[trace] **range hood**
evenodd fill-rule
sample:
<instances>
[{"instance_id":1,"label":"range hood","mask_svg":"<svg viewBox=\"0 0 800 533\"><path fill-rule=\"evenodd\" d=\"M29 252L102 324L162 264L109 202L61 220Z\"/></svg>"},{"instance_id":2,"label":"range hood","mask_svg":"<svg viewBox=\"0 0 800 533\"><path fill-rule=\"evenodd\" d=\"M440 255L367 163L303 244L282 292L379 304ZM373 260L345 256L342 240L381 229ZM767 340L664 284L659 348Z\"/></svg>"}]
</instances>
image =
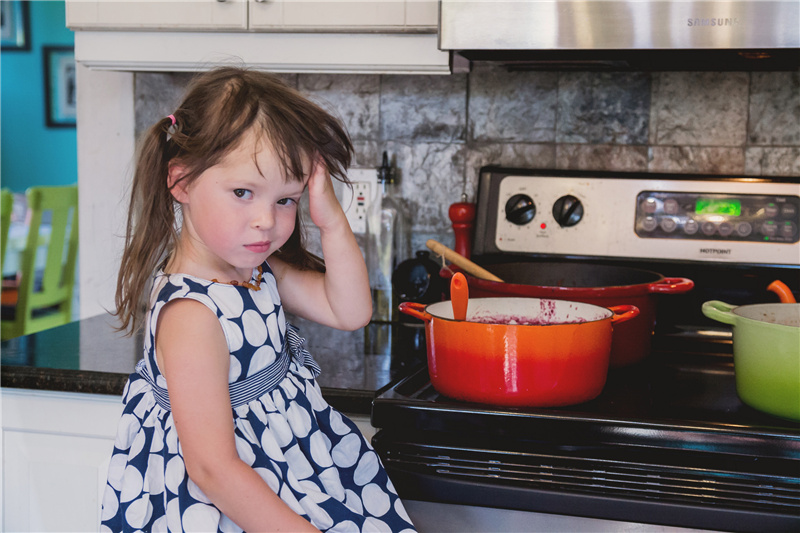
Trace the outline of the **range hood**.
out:
<instances>
[{"instance_id":1,"label":"range hood","mask_svg":"<svg viewBox=\"0 0 800 533\"><path fill-rule=\"evenodd\" d=\"M454 65L461 59L498 62L512 69L653 70L796 70L800 65L800 0L454 0L440 0L439 48L452 52Z\"/></svg>"}]
</instances>

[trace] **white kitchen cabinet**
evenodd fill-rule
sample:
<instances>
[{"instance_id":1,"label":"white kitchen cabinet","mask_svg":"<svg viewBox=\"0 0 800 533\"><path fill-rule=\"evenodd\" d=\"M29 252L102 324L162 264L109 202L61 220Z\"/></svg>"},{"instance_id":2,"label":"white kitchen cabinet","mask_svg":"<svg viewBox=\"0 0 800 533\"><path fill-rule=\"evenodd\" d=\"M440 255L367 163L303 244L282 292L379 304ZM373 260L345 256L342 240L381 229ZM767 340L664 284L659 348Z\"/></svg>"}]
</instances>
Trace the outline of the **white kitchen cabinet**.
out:
<instances>
[{"instance_id":1,"label":"white kitchen cabinet","mask_svg":"<svg viewBox=\"0 0 800 533\"><path fill-rule=\"evenodd\" d=\"M97 531L99 526L100 508L108 464L113 447L114 437L122 408L119 396L12 389L5 388L0 391L2 406L3 455L2 460L3 478L2 483L3 531L61 532L66 531Z\"/></svg>"},{"instance_id":2,"label":"white kitchen cabinet","mask_svg":"<svg viewBox=\"0 0 800 533\"><path fill-rule=\"evenodd\" d=\"M100 523L100 505L105 488L108 465L122 408L120 396L2 388L0 392L0 403L2 414L2 531L31 532L97 531ZM368 439L375 432L365 415L350 416Z\"/></svg>"},{"instance_id":3,"label":"white kitchen cabinet","mask_svg":"<svg viewBox=\"0 0 800 533\"><path fill-rule=\"evenodd\" d=\"M66 0L67 27L75 31L75 61L92 69L160 72L201 71L221 63L244 64L254 68L279 72L308 73L435 74L450 74L450 53L438 49L438 0Z\"/></svg>"},{"instance_id":4,"label":"white kitchen cabinet","mask_svg":"<svg viewBox=\"0 0 800 533\"><path fill-rule=\"evenodd\" d=\"M247 29L248 11L248 0L66 0L66 23L69 28L75 30L87 30L111 28L132 30L144 29L196 30L243 31Z\"/></svg>"},{"instance_id":5,"label":"white kitchen cabinet","mask_svg":"<svg viewBox=\"0 0 800 533\"><path fill-rule=\"evenodd\" d=\"M405 4L406 12L405 23L407 27L432 28L433 32L438 32L438 21L439 15L438 0L406 0Z\"/></svg>"},{"instance_id":6,"label":"white kitchen cabinet","mask_svg":"<svg viewBox=\"0 0 800 533\"><path fill-rule=\"evenodd\" d=\"M249 28L254 31L262 29L275 31L310 30L345 30L357 31L364 28L383 29L394 27L401 29L405 26L405 0L302 0L260 1L251 0Z\"/></svg>"},{"instance_id":7,"label":"white kitchen cabinet","mask_svg":"<svg viewBox=\"0 0 800 533\"><path fill-rule=\"evenodd\" d=\"M438 19L438 4L435 0L176 0L66 0L67 26L74 30L97 30L110 29L133 30L225 31L332 32L436 32Z\"/></svg>"}]
</instances>

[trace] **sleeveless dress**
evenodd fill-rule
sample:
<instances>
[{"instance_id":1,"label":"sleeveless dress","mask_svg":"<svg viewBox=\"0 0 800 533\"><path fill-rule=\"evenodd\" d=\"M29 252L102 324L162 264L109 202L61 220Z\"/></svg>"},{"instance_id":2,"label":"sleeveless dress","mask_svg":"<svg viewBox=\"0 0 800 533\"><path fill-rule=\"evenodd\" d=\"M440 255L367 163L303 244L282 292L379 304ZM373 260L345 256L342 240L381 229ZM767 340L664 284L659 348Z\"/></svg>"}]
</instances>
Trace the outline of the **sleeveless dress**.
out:
<instances>
[{"instance_id":1,"label":"sleeveless dress","mask_svg":"<svg viewBox=\"0 0 800 533\"><path fill-rule=\"evenodd\" d=\"M286 323L274 276L265 261L261 290L212 282L182 274L157 274L152 294L151 307L145 323L144 357L128 380L123 395L124 406L110 463L101 512L101 531L206 531L237 532L242 530L214 506L187 474L169 403L167 384L156 363L154 344L156 325L160 311L166 303L181 297L200 301L217 315L230 351L229 386L235 430L235 442L239 457L253 468L288 506L322 531L385 532L414 532L414 528L375 451L352 422L325 403L315 378L319 371L294 327Z\"/></svg>"}]
</instances>

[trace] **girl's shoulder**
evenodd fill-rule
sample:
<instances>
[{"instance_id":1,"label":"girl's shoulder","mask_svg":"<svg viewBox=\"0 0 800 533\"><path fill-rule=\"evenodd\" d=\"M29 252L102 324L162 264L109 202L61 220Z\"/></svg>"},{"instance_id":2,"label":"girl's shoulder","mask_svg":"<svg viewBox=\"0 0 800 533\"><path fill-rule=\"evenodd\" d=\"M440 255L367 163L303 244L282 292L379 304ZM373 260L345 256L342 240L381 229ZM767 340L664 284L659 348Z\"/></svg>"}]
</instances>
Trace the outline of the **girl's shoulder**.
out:
<instances>
[{"instance_id":1,"label":"girl's shoulder","mask_svg":"<svg viewBox=\"0 0 800 533\"><path fill-rule=\"evenodd\" d=\"M160 270L154 277L153 287L151 292L150 305L151 310L155 307L181 298L198 300L216 312L218 306L214 303L213 292L208 290L214 282L183 273L166 273Z\"/></svg>"}]
</instances>

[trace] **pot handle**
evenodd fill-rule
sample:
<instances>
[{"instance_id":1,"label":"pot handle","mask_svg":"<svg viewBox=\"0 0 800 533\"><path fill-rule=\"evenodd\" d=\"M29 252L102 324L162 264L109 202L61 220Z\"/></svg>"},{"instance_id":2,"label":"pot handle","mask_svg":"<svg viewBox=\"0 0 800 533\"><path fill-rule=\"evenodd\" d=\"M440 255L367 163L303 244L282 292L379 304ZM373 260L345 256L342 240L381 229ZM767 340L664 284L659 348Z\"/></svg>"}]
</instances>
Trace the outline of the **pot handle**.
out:
<instances>
[{"instance_id":1,"label":"pot handle","mask_svg":"<svg viewBox=\"0 0 800 533\"><path fill-rule=\"evenodd\" d=\"M713 300L702 303L702 312L707 317L720 322L733 325L736 321L736 316L731 312L736 306L717 300Z\"/></svg>"},{"instance_id":2,"label":"pot handle","mask_svg":"<svg viewBox=\"0 0 800 533\"><path fill-rule=\"evenodd\" d=\"M694 287L694 283L692 280L685 278L673 278L665 278L649 285L648 289L650 293L671 294L678 294L688 292Z\"/></svg>"},{"instance_id":3,"label":"pot handle","mask_svg":"<svg viewBox=\"0 0 800 533\"><path fill-rule=\"evenodd\" d=\"M425 309L428 305L417 302L403 302L399 304L400 312L422 320L429 323L432 319L432 315L426 312Z\"/></svg>"},{"instance_id":4,"label":"pot handle","mask_svg":"<svg viewBox=\"0 0 800 533\"><path fill-rule=\"evenodd\" d=\"M627 321L634 318L640 314L640 311L638 307L631 305L621 305L617 306L613 306L608 308L613 314L611 319L612 325Z\"/></svg>"}]
</instances>

